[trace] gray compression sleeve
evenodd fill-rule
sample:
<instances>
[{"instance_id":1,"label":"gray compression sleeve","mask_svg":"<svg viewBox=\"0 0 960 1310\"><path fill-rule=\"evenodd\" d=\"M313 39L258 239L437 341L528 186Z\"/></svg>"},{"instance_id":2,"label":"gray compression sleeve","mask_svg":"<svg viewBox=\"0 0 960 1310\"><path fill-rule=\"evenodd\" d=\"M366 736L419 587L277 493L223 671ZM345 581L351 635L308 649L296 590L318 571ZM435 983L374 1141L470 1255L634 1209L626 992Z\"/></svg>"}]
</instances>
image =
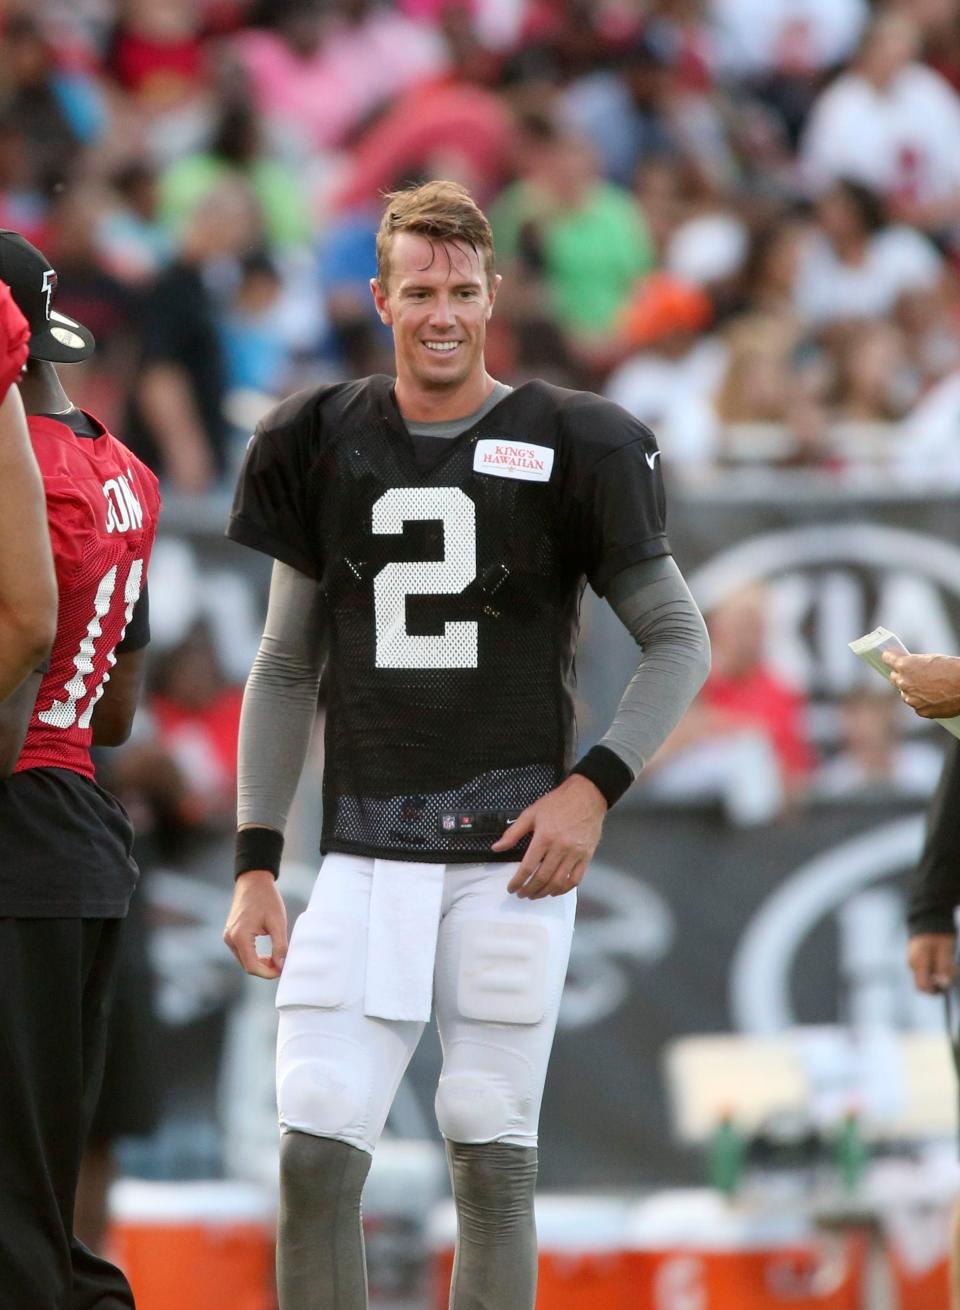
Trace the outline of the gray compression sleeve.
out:
<instances>
[{"instance_id":1,"label":"gray compression sleeve","mask_svg":"<svg viewBox=\"0 0 960 1310\"><path fill-rule=\"evenodd\" d=\"M238 756L238 826L253 824L273 828L283 833L309 745L316 713L319 680L326 657L320 594L317 583L284 563L274 562L267 615L261 642L243 694Z\"/></svg>"},{"instance_id":2,"label":"gray compression sleeve","mask_svg":"<svg viewBox=\"0 0 960 1310\"><path fill-rule=\"evenodd\" d=\"M662 556L634 565L615 576L607 588L606 599L643 651L638 667L624 693L611 726L599 744L614 752L636 777L679 721L705 680L710 668L709 640L703 618L672 556Z\"/></svg>"}]
</instances>

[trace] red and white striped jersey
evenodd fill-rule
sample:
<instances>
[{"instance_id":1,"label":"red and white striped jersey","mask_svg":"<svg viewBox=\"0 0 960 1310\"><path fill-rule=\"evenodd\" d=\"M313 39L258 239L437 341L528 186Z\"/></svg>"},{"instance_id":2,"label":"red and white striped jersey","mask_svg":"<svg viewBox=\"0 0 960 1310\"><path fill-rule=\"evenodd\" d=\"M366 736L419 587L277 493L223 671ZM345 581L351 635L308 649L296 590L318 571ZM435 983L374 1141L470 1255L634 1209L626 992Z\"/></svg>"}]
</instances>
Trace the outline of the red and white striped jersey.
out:
<instances>
[{"instance_id":1,"label":"red and white striped jersey","mask_svg":"<svg viewBox=\"0 0 960 1310\"><path fill-rule=\"evenodd\" d=\"M115 654L144 585L160 509L159 486L152 472L90 415L99 437L79 437L65 424L45 416L29 416L28 425L45 487L59 598L57 630L48 669L43 678L16 771L40 767L68 769L91 779L95 775L90 755L93 713L117 660Z\"/></svg>"}]
</instances>

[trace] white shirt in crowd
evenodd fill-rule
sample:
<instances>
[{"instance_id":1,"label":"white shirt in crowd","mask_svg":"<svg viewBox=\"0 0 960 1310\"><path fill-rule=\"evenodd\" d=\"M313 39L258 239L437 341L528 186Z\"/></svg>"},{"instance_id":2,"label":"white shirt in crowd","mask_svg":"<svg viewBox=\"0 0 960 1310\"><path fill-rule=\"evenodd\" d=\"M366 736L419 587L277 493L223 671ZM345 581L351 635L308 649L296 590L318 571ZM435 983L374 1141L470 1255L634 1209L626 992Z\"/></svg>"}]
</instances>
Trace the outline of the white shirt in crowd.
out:
<instances>
[{"instance_id":1,"label":"white shirt in crowd","mask_svg":"<svg viewBox=\"0 0 960 1310\"><path fill-rule=\"evenodd\" d=\"M842 262L827 239L818 233L812 236L800 261L794 295L797 311L806 322L817 325L850 318L878 318L888 316L904 293L933 289L942 277L943 262L934 245L916 230L902 226L893 226L876 233L868 242L863 262L857 266Z\"/></svg>"},{"instance_id":2,"label":"white shirt in crowd","mask_svg":"<svg viewBox=\"0 0 960 1310\"><path fill-rule=\"evenodd\" d=\"M818 194L839 178L850 178L886 195L904 195L921 203L942 198L960 190L960 98L941 75L918 63L908 64L885 91L880 91L856 72L845 73L825 90L814 105L801 147L801 168L804 182L811 193Z\"/></svg>"},{"instance_id":3,"label":"white shirt in crowd","mask_svg":"<svg viewBox=\"0 0 960 1310\"><path fill-rule=\"evenodd\" d=\"M891 444L890 461L900 481L905 485L923 489L936 488L942 491L953 491L960 487L960 372L954 372L942 380L927 393L898 427L895 441Z\"/></svg>"},{"instance_id":4,"label":"white shirt in crowd","mask_svg":"<svg viewBox=\"0 0 960 1310\"><path fill-rule=\"evenodd\" d=\"M666 421L682 403L698 397L705 406L720 384L727 365L727 348L717 337L706 337L698 342L681 359L668 359L651 352L642 352L628 359L613 372L607 382L605 395L663 436ZM714 453L712 435L697 424L692 430L687 441L685 431L679 431L669 442L663 441L664 456L674 463L690 465L709 462Z\"/></svg>"},{"instance_id":5,"label":"white shirt in crowd","mask_svg":"<svg viewBox=\"0 0 960 1310\"><path fill-rule=\"evenodd\" d=\"M819 70L839 65L847 61L856 49L869 12L866 0L711 0L710 7L720 70L733 77L760 76L780 68Z\"/></svg>"}]
</instances>

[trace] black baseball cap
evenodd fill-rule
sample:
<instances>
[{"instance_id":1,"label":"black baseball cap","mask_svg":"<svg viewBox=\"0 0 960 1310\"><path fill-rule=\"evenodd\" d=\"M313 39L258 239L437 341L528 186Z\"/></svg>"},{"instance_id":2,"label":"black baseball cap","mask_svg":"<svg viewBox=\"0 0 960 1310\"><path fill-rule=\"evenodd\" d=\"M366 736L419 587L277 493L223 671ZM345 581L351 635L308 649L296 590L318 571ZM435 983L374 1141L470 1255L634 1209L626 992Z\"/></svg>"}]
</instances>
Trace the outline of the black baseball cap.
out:
<instances>
[{"instance_id":1,"label":"black baseball cap","mask_svg":"<svg viewBox=\"0 0 960 1310\"><path fill-rule=\"evenodd\" d=\"M88 357L95 349L95 340L91 332L81 324L52 308L52 302L57 286L57 274L44 255L20 234L11 230L0 229L0 278L9 285L13 299L25 317L31 330L28 353L32 358L59 363L78 362Z\"/></svg>"}]
</instances>

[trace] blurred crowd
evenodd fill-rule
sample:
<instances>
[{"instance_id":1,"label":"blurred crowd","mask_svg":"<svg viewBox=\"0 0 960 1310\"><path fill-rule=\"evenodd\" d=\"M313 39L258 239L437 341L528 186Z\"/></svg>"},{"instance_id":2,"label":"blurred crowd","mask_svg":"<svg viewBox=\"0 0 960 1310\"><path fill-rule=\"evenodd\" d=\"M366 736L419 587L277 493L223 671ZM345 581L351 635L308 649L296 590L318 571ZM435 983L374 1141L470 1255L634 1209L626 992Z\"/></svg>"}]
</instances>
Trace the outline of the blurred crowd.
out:
<instances>
[{"instance_id":1,"label":"blurred crowd","mask_svg":"<svg viewBox=\"0 0 960 1310\"><path fill-rule=\"evenodd\" d=\"M802 469L853 487L880 481L955 490L960 477L960 0L250 0L7 0L0 23L0 226L17 228L46 251L61 275L56 304L94 329L99 352L71 370L70 394L114 428L161 476L168 504L230 491L252 426L275 399L299 387L392 368L391 344L368 295L382 192L438 175L464 182L491 216L503 282L488 340L488 369L511 384L533 376L605 393L656 429L670 481L700 488L728 469ZM859 693L842 707L840 753L820 768L804 732L804 705L763 666L762 604L748 593L710 618L716 659L711 682L645 783L651 795L721 794L735 820L749 823L789 809L798 796L860 794L890 784L920 796L936 774L934 746L906 758L895 706L880 693ZM162 853L231 828L238 690L217 666L215 644L201 627L153 666L150 712L115 781ZM764 795L737 779L777 779Z\"/></svg>"},{"instance_id":2,"label":"blurred crowd","mask_svg":"<svg viewBox=\"0 0 960 1310\"><path fill-rule=\"evenodd\" d=\"M0 224L19 229L48 252L60 275L59 305L95 330L101 350L70 391L107 421L159 471L168 491L190 497L230 485L252 424L272 399L301 385L391 368L390 348L368 297L381 192L433 175L467 184L492 217L503 285L489 340L489 370L510 383L535 375L604 392L655 427L672 475L693 480L741 463L813 468L835 477L876 472L941 486L960 435L960 92L960 0L463 0L7 0L0 39Z\"/></svg>"}]
</instances>

